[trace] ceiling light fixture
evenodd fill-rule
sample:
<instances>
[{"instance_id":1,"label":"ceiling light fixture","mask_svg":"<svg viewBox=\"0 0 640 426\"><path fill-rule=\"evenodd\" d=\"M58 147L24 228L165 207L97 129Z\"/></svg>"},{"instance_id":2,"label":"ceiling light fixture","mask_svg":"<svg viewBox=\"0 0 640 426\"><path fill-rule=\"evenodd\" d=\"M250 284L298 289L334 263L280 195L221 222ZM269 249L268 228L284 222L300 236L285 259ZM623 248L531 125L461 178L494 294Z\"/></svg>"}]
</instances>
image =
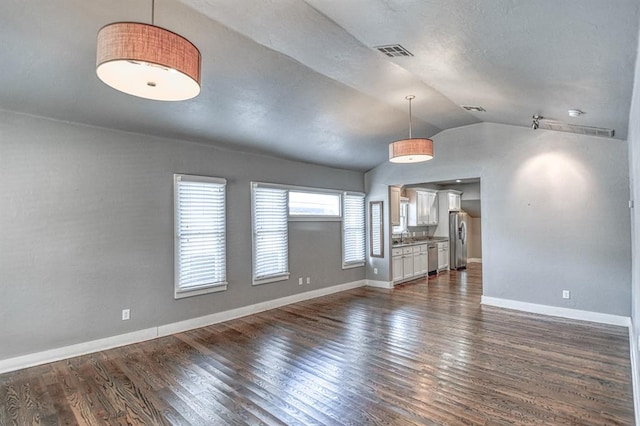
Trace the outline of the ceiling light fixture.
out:
<instances>
[{"instance_id":1,"label":"ceiling light fixture","mask_svg":"<svg viewBox=\"0 0 640 426\"><path fill-rule=\"evenodd\" d=\"M405 97L409 102L409 138L396 141L389 144L389 161L396 163L411 163L431 160L433 157L433 142L431 139L423 138L412 138L412 132L411 101L416 98L413 94Z\"/></svg>"},{"instance_id":2,"label":"ceiling light fixture","mask_svg":"<svg viewBox=\"0 0 640 426\"><path fill-rule=\"evenodd\" d=\"M576 109L569 109L568 111L568 115L571 117L578 117L583 114L584 114L584 112L580 110Z\"/></svg>"},{"instance_id":3,"label":"ceiling light fixture","mask_svg":"<svg viewBox=\"0 0 640 426\"><path fill-rule=\"evenodd\" d=\"M200 78L201 56L199 50L188 40L177 34L154 25L155 11L155 0L152 0L151 25L133 22L118 22L106 25L99 30L97 38L97 60L96 71L99 78L108 85L122 92L147 99L167 101L179 101L193 98L200 93Z\"/></svg>"}]
</instances>

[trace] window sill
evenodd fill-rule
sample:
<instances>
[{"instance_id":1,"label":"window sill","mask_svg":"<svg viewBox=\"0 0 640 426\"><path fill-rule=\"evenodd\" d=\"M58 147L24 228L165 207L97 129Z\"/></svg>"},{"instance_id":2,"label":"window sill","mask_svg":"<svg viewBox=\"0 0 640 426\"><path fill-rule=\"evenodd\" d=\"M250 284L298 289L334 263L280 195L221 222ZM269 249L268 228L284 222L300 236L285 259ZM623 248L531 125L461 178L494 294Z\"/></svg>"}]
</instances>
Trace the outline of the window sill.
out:
<instances>
[{"instance_id":1,"label":"window sill","mask_svg":"<svg viewBox=\"0 0 640 426\"><path fill-rule=\"evenodd\" d=\"M260 279L253 279L252 285L260 285L275 282L288 280L290 275L291 274L287 273L283 275L274 276Z\"/></svg>"},{"instance_id":2,"label":"window sill","mask_svg":"<svg viewBox=\"0 0 640 426\"><path fill-rule=\"evenodd\" d=\"M226 291L228 283L224 282L226 283L212 285L204 287L199 287L191 289L175 290L174 293L174 298L179 299L211 293Z\"/></svg>"},{"instance_id":3,"label":"window sill","mask_svg":"<svg viewBox=\"0 0 640 426\"><path fill-rule=\"evenodd\" d=\"M290 222L332 222L330 221L337 222L342 221L342 217L338 216L295 216L289 215L288 220Z\"/></svg>"},{"instance_id":4,"label":"window sill","mask_svg":"<svg viewBox=\"0 0 640 426\"><path fill-rule=\"evenodd\" d=\"M356 268L365 266L365 262L360 262L362 263L343 264L342 267L343 270Z\"/></svg>"}]
</instances>

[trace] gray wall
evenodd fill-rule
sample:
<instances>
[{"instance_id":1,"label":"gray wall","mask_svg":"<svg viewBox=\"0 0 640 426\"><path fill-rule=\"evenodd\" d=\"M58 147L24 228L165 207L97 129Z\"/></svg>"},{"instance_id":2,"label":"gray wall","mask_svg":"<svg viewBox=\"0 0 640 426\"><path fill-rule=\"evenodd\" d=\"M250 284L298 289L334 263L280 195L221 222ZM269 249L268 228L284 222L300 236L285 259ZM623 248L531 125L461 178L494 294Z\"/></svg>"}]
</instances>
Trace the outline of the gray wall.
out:
<instances>
[{"instance_id":1,"label":"gray wall","mask_svg":"<svg viewBox=\"0 0 640 426\"><path fill-rule=\"evenodd\" d=\"M473 258L482 259L482 238L481 223L481 219L468 216L468 243L467 247L468 251L467 255L469 258Z\"/></svg>"},{"instance_id":2,"label":"gray wall","mask_svg":"<svg viewBox=\"0 0 640 426\"><path fill-rule=\"evenodd\" d=\"M631 211L631 233L633 258L632 271L632 322L635 335L632 344L637 356L636 359L640 359L640 349L638 345L640 341L640 225L640 47L639 54L636 60L634 86L629 121L628 145L629 149L629 166L630 172L631 198L634 202L635 206ZM636 395L636 400L640 400L640 395ZM640 375L639 371L635 372Z\"/></svg>"},{"instance_id":3,"label":"gray wall","mask_svg":"<svg viewBox=\"0 0 640 426\"><path fill-rule=\"evenodd\" d=\"M251 281L250 180L361 191L364 185L363 174L230 151L197 144L70 124L4 112L0 112L0 302L0 359L26 354L184 320L315 289L364 279L364 268L341 270L341 228L339 222L306 223L293 221L290 225L290 262L291 280L252 287ZM172 177L175 172L227 178L228 262L229 289L225 292L173 300L173 208ZM298 276L311 276L312 285L297 286ZM122 308L131 308L131 321L120 321Z\"/></svg>"},{"instance_id":4,"label":"gray wall","mask_svg":"<svg viewBox=\"0 0 640 426\"><path fill-rule=\"evenodd\" d=\"M481 177L484 296L626 316L630 315L631 279L630 221L627 203L629 196L627 146L623 141L496 124L484 123L445 131L435 136L435 157L432 161L407 165L385 163L365 174L365 184L370 197L386 195L386 185L438 181L460 178ZM366 277L373 277L371 268L378 267L378 279L390 280L390 258L370 260ZM563 300L560 293L564 288L573 291L571 300Z\"/></svg>"}]
</instances>

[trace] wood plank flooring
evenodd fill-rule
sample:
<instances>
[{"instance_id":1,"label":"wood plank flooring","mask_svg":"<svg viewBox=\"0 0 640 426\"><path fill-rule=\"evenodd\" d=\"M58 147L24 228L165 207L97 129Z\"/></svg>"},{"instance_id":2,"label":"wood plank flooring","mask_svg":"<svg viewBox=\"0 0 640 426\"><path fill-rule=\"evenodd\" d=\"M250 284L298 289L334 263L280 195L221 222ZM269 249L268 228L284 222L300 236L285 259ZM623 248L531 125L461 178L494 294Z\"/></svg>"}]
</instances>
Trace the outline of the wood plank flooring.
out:
<instances>
[{"instance_id":1,"label":"wood plank flooring","mask_svg":"<svg viewBox=\"0 0 640 426\"><path fill-rule=\"evenodd\" d=\"M173 336L0 375L0 425L64 424L99 425L241 425L468 425L535 424L562 425L633 425L633 411L628 334L625 328L558 319L481 306L480 299L482 284L480 264L470 264L467 271L451 272L429 280L422 279L387 290L362 288L316 299Z\"/></svg>"}]
</instances>

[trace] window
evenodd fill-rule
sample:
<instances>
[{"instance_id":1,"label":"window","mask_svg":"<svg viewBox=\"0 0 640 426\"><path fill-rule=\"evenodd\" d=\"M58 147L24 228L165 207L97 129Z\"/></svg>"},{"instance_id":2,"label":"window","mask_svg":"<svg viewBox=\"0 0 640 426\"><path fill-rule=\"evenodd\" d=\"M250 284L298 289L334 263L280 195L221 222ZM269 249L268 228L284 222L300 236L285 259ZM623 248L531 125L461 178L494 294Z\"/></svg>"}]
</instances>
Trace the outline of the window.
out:
<instances>
[{"instance_id":1,"label":"window","mask_svg":"<svg viewBox=\"0 0 640 426\"><path fill-rule=\"evenodd\" d=\"M400 201L400 208L399 212L400 218L400 226L392 226L392 234L400 234L407 230L407 221L408 207L408 203L406 199Z\"/></svg>"},{"instance_id":2,"label":"window","mask_svg":"<svg viewBox=\"0 0 640 426\"><path fill-rule=\"evenodd\" d=\"M318 219L323 218L333 218L339 220L340 216L340 193L329 193L305 191L289 190L289 215L293 217L301 217Z\"/></svg>"},{"instance_id":3,"label":"window","mask_svg":"<svg viewBox=\"0 0 640 426\"><path fill-rule=\"evenodd\" d=\"M288 265L288 221L287 196L288 190L283 188L264 184L252 183L252 218L253 240L253 284L258 284L289 279Z\"/></svg>"},{"instance_id":4,"label":"window","mask_svg":"<svg viewBox=\"0 0 640 426\"><path fill-rule=\"evenodd\" d=\"M344 193L343 200L343 268L362 266L365 261L365 223L364 194Z\"/></svg>"},{"instance_id":5,"label":"window","mask_svg":"<svg viewBox=\"0 0 640 426\"><path fill-rule=\"evenodd\" d=\"M174 179L174 212L175 288L175 298L180 298L217 291L226 290L226 233L225 198L226 180L218 178L204 177L175 174Z\"/></svg>"}]
</instances>

